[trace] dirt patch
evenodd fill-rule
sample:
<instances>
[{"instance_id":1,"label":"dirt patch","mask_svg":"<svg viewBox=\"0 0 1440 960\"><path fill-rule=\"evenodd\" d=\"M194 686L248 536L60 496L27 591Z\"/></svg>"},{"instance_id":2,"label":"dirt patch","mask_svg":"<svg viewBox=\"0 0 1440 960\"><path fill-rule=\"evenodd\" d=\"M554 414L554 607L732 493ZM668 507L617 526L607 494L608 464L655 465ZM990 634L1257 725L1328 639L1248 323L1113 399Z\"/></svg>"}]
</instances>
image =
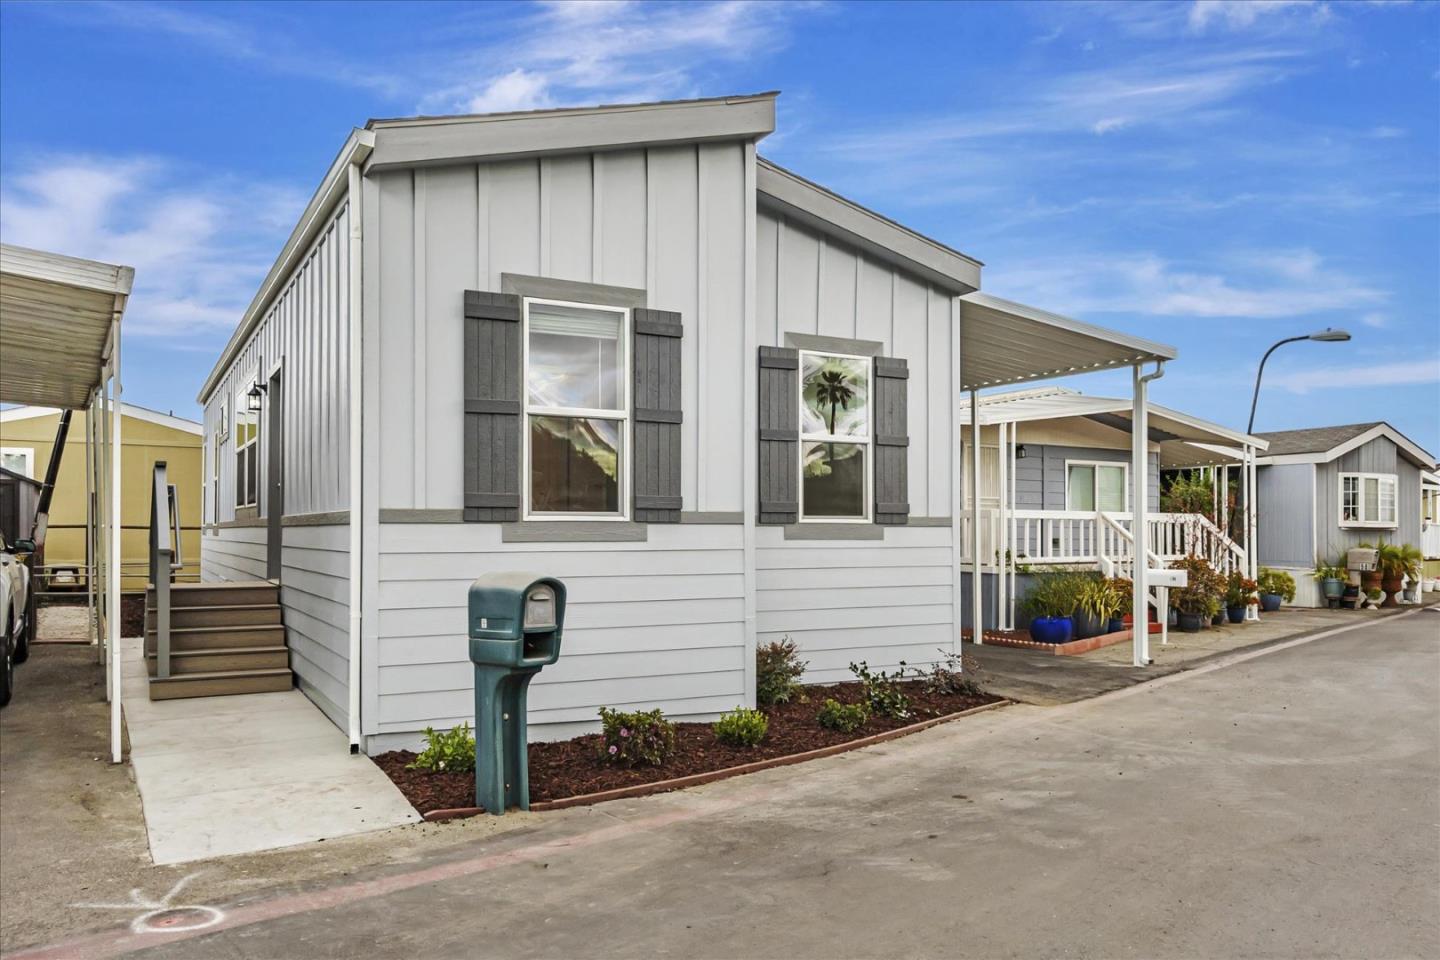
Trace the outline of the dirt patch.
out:
<instances>
[{"instance_id":1,"label":"dirt patch","mask_svg":"<svg viewBox=\"0 0 1440 960\"><path fill-rule=\"evenodd\" d=\"M143 594L137 595L122 595L121 602L121 637L136 637L143 636L145 625L145 611L146 599Z\"/></svg>"},{"instance_id":2,"label":"dirt patch","mask_svg":"<svg viewBox=\"0 0 1440 960\"><path fill-rule=\"evenodd\" d=\"M709 723L677 723L675 751L662 766L628 768L610 765L601 758L601 737L597 734L557 742L529 744L528 754L531 802L546 801L689 776L846 743L999 700L998 695L948 695L929 692L917 681L900 685L913 706L907 718L872 717L863 727L849 734L822 728L816 720L817 711L827 697L845 703L859 703L863 697L861 684L852 682L837 685L805 687L803 699L765 709L770 722L765 741L753 748L729 746L717 740ZM435 773L405 768L417 755L410 751L392 751L373 758L419 812L475 806L474 773Z\"/></svg>"}]
</instances>

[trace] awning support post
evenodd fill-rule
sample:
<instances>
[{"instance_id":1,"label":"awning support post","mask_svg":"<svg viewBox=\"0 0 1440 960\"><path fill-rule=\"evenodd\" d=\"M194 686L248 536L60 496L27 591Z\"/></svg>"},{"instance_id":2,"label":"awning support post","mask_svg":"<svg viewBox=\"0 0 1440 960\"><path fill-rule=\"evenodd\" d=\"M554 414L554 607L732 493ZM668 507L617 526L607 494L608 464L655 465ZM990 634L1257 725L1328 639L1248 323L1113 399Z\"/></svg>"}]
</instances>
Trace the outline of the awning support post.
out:
<instances>
[{"instance_id":1,"label":"awning support post","mask_svg":"<svg viewBox=\"0 0 1440 960\"><path fill-rule=\"evenodd\" d=\"M980 497L981 467L979 399L978 390L971 389L970 394L970 410L971 468L969 480L970 492L972 576L971 587L971 617L972 639L976 644L983 644L983 579Z\"/></svg>"},{"instance_id":2,"label":"awning support post","mask_svg":"<svg viewBox=\"0 0 1440 960\"><path fill-rule=\"evenodd\" d=\"M119 318L112 320L111 337L112 353L110 363L112 403L111 416L110 491L111 509L110 564L108 575L110 583L110 614L107 625L109 653L107 665L111 678L110 726L112 763L122 763L122 659L120 651L121 613L121 529L122 419L121 342Z\"/></svg>"},{"instance_id":3,"label":"awning support post","mask_svg":"<svg viewBox=\"0 0 1440 960\"><path fill-rule=\"evenodd\" d=\"M1138 668L1150 664L1148 617L1149 609L1148 558L1148 382L1163 375L1163 362L1158 362L1154 373L1142 375L1142 364L1133 365L1132 400L1132 542L1133 559L1132 596L1132 664ZM1168 617L1168 610L1158 610L1158 616Z\"/></svg>"}]
</instances>

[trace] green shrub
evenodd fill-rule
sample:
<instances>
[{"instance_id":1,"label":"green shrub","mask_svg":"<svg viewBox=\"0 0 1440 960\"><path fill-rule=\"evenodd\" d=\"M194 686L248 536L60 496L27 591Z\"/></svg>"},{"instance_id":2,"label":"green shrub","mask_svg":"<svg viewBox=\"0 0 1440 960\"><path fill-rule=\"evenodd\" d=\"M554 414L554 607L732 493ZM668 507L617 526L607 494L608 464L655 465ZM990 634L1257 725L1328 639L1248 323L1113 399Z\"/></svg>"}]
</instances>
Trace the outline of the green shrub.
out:
<instances>
[{"instance_id":1,"label":"green shrub","mask_svg":"<svg viewBox=\"0 0 1440 960\"><path fill-rule=\"evenodd\" d=\"M1260 593L1278 594L1288 603L1293 601L1296 593L1296 583L1290 574L1283 571L1262 567L1259 571L1257 581Z\"/></svg>"},{"instance_id":2,"label":"green shrub","mask_svg":"<svg viewBox=\"0 0 1440 960\"><path fill-rule=\"evenodd\" d=\"M431 727L424 728L426 747L407 768L427 770L433 772L473 772L475 768L475 741L468 722L445 732L437 732Z\"/></svg>"},{"instance_id":3,"label":"green shrub","mask_svg":"<svg viewBox=\"0 0 1440 960\"><path fill-rule=\"evenodd\" d=\"M718 740L731 746L754 747L764 739L768 730L768 719L760 710L738 707L734 710L723 714L712 728Z\"/></svg>"},{"instance_id":4,"label":"green shrub","mask_svg":"<svg viewBox=\"0 0 1440 960\"><path fill-rule=\"evenodd\" d=\"M902 661L900 665L901 669L893 673L870 670L866 661L849 663L849 668L863 686L865 699L870 713L891 718L904 719L910 717L910 701L900 688L899 683L904 677L906 664Z\"/></svg>"},{"instance_id":5,"label":"green shrub","mask_svg":"<svg viewBox=\"0 0 1440 960\"><path fill-rule=\"evenodd\" d=\"M761 707L787 703L793 697L808 664L799 659L797 645L788 637L756 648L756 702Z\"/></svg>"},{"instance_id":6,"label":"green shrub","mask_svg":"<svg viewBox=\"0 0 1440 960\"><path fill-rule=\"evenodd\" d=\"M674 749L675 731L674 724L666 720L662 710L624 712L602 707L599 711L602 727L601 757L607 762L631 767L640 765L661 766Z\"/></svg>"},{"instance_id":7,"label":"green shrub","mask_svg":"<svg viewBox=\"0 0 1440 960\"><path fill-rule=\"evenodd\" d=\"M963 658L958 654L940 649L942 659L931 666L928 672L920 672L919 676L927 692L935 695L950 696L968 696L977 697L983 695L984 690L977 676L979 666L970 658Z\"/></svg>"},{"instance_id":8,"label":"green shrub","mask_svg":"<svg viewBox=\"0 0 1440 960\"><path fill-rule=\"evenodd\" d=\"M817 714L817 720L822 727L844 733L851 733L865 725L869 718L869 711L864 704L843 704L827 697Z\"/></svg>"},{"instance_id":9,"label":"green shrub","mask_svg":"<svg viewBox=\"0 0 1440 960\"><path fill-rule=\"evenodd\" d=\"M1080 605L1082 596L1088 585L1095 579L1094 575L1073 571L1050 569L1036 574L1020 604L1022 612L1032 619L1042 617L1062 618L1072 616Z\"/></svg>"}]
</instances>

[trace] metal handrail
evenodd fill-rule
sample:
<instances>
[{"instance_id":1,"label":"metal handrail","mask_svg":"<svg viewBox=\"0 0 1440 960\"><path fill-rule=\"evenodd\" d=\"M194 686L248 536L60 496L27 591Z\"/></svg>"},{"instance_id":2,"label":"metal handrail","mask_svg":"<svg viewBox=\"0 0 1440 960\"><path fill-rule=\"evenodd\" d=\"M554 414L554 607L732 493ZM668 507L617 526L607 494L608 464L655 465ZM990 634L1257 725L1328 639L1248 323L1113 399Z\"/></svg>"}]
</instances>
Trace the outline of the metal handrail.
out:
<instances>
[{"instance_id":1,"label":"metal handrail","mask_svg":"<svg viewBox=\"0 0 1440 960\"><path fill-rule=\"evenodd\" d=\"M183 565L179 545L181 540L178 522L177 493L175 486L167 482L166 461L156 461L154 468L149 538L150 544L149 578L155 592L157 679L167 679L170 675L171 643L170 628L170 587L175 573Z\"/></svg>"}]
</instances>

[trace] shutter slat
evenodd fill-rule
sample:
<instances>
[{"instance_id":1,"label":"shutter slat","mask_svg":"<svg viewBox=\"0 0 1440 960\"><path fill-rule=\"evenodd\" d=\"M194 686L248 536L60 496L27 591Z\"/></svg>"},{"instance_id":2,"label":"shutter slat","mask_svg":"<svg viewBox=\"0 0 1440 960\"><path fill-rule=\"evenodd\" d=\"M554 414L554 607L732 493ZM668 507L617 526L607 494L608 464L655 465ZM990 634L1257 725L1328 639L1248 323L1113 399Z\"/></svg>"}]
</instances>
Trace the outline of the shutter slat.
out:
<instances>
[{"instance_id":1,"label":"shutter slat","mask_svg":"<svg viewBox=\"0 0 1440 960\"><path fill-rule=\"evenodd\" d=\"M798 398L798 349L761 347L759 351L759 394L758 399L759 425L759 498L757 523L779 525L798 522L798 463L799 421Z\"/></svg>"},{"instance_id":2,"label":"shutter slat","mask_svg":"<svg viewBox=\"0 0 1440 960\"><path fill-rule=\"evenodd\" d=\"M466 522L514 522L520 518L521 358L521 302L519 296L479 291L464 291L464 506L463 517Z\"/></svg>"},{"instance_id":3,"label":"shutter slat","mask_svg":"<svg viewBox=\"0 0 1440 960\"><path fill-rule=\"evenodd\" d=\"M910 509L908 502L908 422L907 393L909 372L907 362L898 358L876 357L874 363L874 405L873 410L875 471L874 522L883 525L907 525Z\"/></svg>"},{"instance_id":4,"label":"shutter slat","mask_svg":"<svg viewBox=\"0 0 1440 960\"><path fill-rule=\"evenodd\" d=\"M681 371L682 316L677 312L638 308L633 310L633 454L632 507L635 521L649 523L678 523L683 505L680 447L682 422Z\"/></svg>"}]
</instances>

